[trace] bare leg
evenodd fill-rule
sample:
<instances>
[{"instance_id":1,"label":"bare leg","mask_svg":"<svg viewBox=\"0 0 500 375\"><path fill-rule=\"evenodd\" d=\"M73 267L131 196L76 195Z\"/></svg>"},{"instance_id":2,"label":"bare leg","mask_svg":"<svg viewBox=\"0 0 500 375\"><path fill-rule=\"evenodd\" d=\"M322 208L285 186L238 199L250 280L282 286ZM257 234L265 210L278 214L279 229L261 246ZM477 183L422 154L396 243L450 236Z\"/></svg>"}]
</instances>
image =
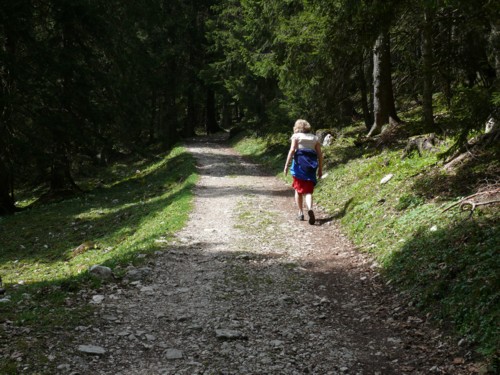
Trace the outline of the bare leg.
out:
<instances>
[{"instance_id":1,"label":"bare leg","mask_svg":"<svg viewBox=\"0 0 500 375\"><path fill-rule=\"evenodd\" d=\"M295 191L295 201L297 206L299 210L299 215L303 215L303 195L298 193L299 192Z\"/></svg>"},{"instance_id":2,"label":"bare leg","mask_svg":"<svg viewBox=\"0 0 500 375\"><path fill-rule=\"evenodd\" d=\"M312 209L313 203L312 194L306 194L306 204L308 211L309 220L309 224L313 225L315 222L315 217L314 213Z\"/></svg>"},{"instance_id":3,"label":"bare leg","mask_svg":"<svg viewBox=\"0 0 500 375\"><path fill-rule=\"evenodd\" d=\"M312 210L313 204L312 194L306 194L305 199L306 201L306 205L308 210Z\"/></svg>"}]
</instances>

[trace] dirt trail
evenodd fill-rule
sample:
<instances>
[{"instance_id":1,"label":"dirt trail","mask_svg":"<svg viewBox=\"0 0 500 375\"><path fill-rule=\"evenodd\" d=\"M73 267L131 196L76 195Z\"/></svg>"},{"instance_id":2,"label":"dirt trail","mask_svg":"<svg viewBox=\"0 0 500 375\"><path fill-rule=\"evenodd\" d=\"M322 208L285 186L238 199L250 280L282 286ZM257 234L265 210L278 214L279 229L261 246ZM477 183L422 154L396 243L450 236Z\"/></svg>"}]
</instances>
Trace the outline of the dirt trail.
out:
<instances>
[{"instance_id":1,"label":"dirt trail","mask_svg":"<svg viewBox=\"0 0 500 375\"><path fill-rule=\"evenodd\" d=\"M59 365L61 373L84 374L401 374L463 374L470 373L442 336L425 322L425 318L414 315L398 296L381 284L372 261L358 253L340 232L332 219L317 210L317 225L296 221L291 188L238 155L222 143L207 138L190 141L186 147L196 157L201 178L195 190L195 207L188 224L174 243L163 249L149 263L143 277L124 286L116 285L108 287L97 301L96 324L91 327L79 327L74 344L100 346L106 353L89 355L73 349L66 362Z\"/></svg>"}]
</instances>

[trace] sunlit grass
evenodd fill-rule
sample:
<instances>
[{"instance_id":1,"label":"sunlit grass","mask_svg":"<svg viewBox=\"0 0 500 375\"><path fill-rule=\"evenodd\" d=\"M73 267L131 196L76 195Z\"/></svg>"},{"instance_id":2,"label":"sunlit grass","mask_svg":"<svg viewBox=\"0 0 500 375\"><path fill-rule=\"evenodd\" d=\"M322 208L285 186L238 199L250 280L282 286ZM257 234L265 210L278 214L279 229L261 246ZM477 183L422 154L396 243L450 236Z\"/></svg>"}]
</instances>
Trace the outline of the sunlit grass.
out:
<instances>
[{"instance_id":1,"label":"sunlit grass","mask_svg":"<svg viewBox=\"0 0 500 375\"><path fill-rule=\"evenodd\" d=\"M107 187L70 200L50 205L37 207L3 220L1 225L2 251L0 258L0 272L7 287L21 281L25 284L50 281L74 276L87 270L92 264L105 264L113 266L131 260L139 252L149 253L159 246L153 241L161 236L167 237L182 227L190 207L191 197L190 188L195 182L196 178L190 157L185 154L182 149L175 149L166 159L148 165L140 174L134 168L120 181L112 183ZM75 249L84 242L91 242L96 245L80 254L73 253Z\"/></svg>"},{"instance_id":2,"label":"sunlit grass","mask_svg":"<svg viewBox=\"0 0 500 375\"><path fill-rule=\"evenodd\" d=\"M197 179L194 160L182 147L177 147L164 157L153 161L142 160L116 166L99 176L107 181L103 187L93 189L78 197L53 204L39 205L10 217L4 217L0 222L0 274L12 302L0 304L0 321L8 320L17 326L36 330L40 335L47 331L47 339L54 330L71 331L72 327L85 324L91 317L89 304L77 305L70 302L82 288L99 288L99 281L90 277L88 271L92 265L100 264L110 267L118 278L122 275L127 265L143 263L148 255L160 249L185 223L192 206L192 189ZM24 361L35 366L49 366L44 349L48 344L41 339L31 344ZM21 337L10 339L8 351L25 353L25 340ZM0 364L0 373L18 373L16 361L10 360ZM75 251L81 244L90 244L79 251ZM60 345L71 338L60 338ZM46 368L46 373L52 372Z\"/></svg>"}]
</instances>

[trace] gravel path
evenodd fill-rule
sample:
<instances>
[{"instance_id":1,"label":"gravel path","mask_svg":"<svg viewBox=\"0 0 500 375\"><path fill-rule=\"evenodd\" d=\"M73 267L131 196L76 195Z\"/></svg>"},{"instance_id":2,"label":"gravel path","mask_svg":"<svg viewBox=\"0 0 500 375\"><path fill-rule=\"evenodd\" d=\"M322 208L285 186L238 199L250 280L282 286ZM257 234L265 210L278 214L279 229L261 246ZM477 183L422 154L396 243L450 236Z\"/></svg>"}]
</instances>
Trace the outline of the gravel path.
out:
<instances>
[{"instance_id":1,"label":"gravel path","mask_svg":"<svg viewBox=\"0 0 500 375\"><path fill-rule=\"evenodd\" d=\"M386 374L470 374L464 358L454 352L441 333L431 328L424 317L414 314L404 301L380 281L374 262L357 252L340 232L331 218L317 210L317 225L296 221L292 188L240 157L221 142L201 138L186 144L189 151L196 157L201 178L195 190L195 207L188 224L166 248L141 269L130 269L128 286L111 285L92 300L97 306L95 327L79 327L74 341L87 347L75 347L65 363L58 365L61 373L82 374Z\"/></svg>"}]
</instances>

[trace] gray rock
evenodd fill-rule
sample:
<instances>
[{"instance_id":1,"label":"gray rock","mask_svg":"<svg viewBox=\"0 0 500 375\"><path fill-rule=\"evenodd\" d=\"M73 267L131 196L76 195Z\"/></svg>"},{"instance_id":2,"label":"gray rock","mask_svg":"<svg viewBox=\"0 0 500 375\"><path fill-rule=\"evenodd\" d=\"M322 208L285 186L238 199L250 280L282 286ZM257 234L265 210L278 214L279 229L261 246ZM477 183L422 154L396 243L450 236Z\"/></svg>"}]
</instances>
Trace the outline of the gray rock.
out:
<instances>
[{"instance_id":1,"label":"gray rock","mask_svg":"<svg viewBox=\"0 0 500 375\"><path fill-rule=\"evenodd\" d=\"M172 349L167 349L164 353L165 357L166 355L167 360L171 360L182 359L183 357L183 352L177 349L176 349L170 348Z\"/></svg>"},{"instance_id":2,"label":"gray rock","mask_svg":"<svg viewBox=\"0 0 500 375\"><path fill-rule=\"evenodd\" d=\"M144 293L149 295L150 294L154 294L154 287L150 286L144 286L146 287L142 287L140 290L141 293Z\"/></svg>"},{"instance_id":3,"label":"gray rock","mask_svg":"<svg viewBox=\"0 0 500 375\"><path fill-rule=\"evenodd\" d=\"M99 346L93 345L79 345L78 348L79 351L85 353L85 354L96 355L102 355L106 353L106 350L103 348Z\"/></svg>"},{"instance_id":4,"label":"gray rock","mask_svg":"<svg viewBox=\"0 0 500 375\"><path fill-rule=\"evenodd\" d=\"M244 334L239 331L227 329L216 329L215 334L216 332L216 337L221 340L232 340L243 339L247 339L247 338Z\"/></svg>"},{"instance_id":5,"label":"gray rock","mask_svg":"<svg viewBox=\"0 0 500 375\"><path fill-rule=\"evenodd\" d=\"M274 340L270 341L270 343L271 346L276 348L281 347L284 345L284 342L280 340Z\"/></svg>"},{"instance_id":6,"label":"gray rock","mask_svg":"<svg viewBox=\"0 0 500 375\"><path fill-rule=\"evenodd\" d=\"M105 296L104 295L94 295L92 298L92 302L90 302L94 304L98 304L102 303L102 302L105 298Z\"/></svg>"},{"instance_id":7,"label":"gray rock","mask_svg":"<svg viewBox=\"0 0 500 375\"><path fill-rule=\"evenodd\" d=\"M98 265L94 265L90 267L89 272L94 276L100 279L107 280L112 279L114 276L111 269L109 267Z\"/></svg>"},{"instance_id":8,"label":"gray rock","mask_svg":"<svg viewBox=\"0 0 500 375\"><path fill-rule=\"evenodd\" d=\"M129 270L126 274L126 278L127 278L132 281L144 280L145 279L151 275L152 271L152 269L148 267L143 267L141 268L133 268Z\"/></svg>"}]
</instances>

